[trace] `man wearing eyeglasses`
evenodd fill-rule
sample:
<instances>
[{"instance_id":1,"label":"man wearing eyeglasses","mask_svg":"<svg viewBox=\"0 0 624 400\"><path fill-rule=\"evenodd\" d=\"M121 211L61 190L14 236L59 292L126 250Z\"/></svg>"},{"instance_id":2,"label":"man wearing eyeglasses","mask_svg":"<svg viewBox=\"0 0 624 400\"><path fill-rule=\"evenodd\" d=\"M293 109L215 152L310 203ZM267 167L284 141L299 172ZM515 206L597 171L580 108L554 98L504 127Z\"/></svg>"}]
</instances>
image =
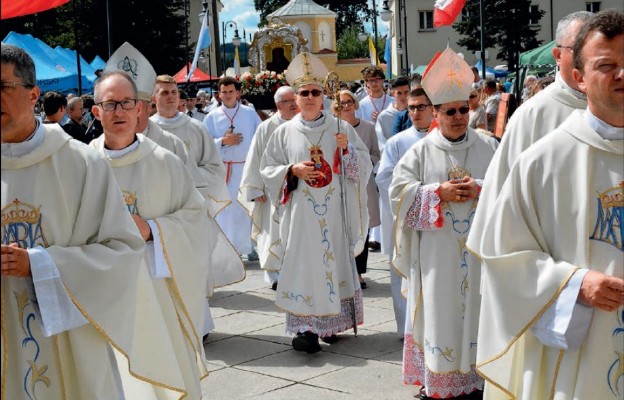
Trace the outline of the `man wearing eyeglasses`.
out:
<instances>
[{"instance_id":1,"label":"man wearing eyeglasses","mask_svg":"<svg viewBox=\"0 0 624 400\"><path fill-rule=\"evenodd\" d=\"M265 272L265 279L272 285L272 289L276 290L279 277L279 260L271 250L271 246L274 246L277 238L277 227L271 216L273 207L268 199L267 188L260 173L260 162L271 136L277 128L284 123L291 120L299 111L294 90L289 86L282 86L275 92L274 99L277 109L275 114L260 124L255 133L246 159L239 191L238 200L246 209L252 220L252 228L251 237L257 244L257 250L260 266Z\"/></svg>"},{"instance_id":2,"label":"man wearing eyeglasses","mask_svg":"<svg viewBox=\"0 0 624 400\"><path fill-rule=\"evenodd\" d=\"M139 323L147 330L160 328L141 312L137 297L150 281L138 270L145 245L128 213L114 175L106 160L94 150L74 140L56 124L39 124L32 111L40 93L36 85L35 66L30 56L20 48L2 43L1 50L1 89L2 187L1 196L2 218L1 244L2 298L2 358L10 361L3 366L1 386L6 399L43 398L53 400L75 398L122 398L116 363L111 360L111 346L119 350L135 375L165 387L175 387L176 382L153 366L167 361L158 352L154 352L154 346L168 345L153 337L154 341L138 337L134 328Z\"/></svg>"},{"instance_id":3,"label":"man wearing eyeglasses","mask_svg":"<svg viewBox=\"0 0 624 400\"><path fill-rule=\"evenodd\" d=\"M476 132L468 126L469 115L468 98L472 88L473 74L469 65L448 47L430 66L421 83L434 107L434 116L438 126L411 147L397 163L389 190L392 210L396 221L396 241L393 265L407 281L407 316L404 340L403 382L422 386L422 398L452 398L464 395L471 399L481 399L483 382L475 370L476 352L480 299L480 262L467 251L465 244L481 187L481 181L497 146L496 140Z\"/></svg>"},{"instance_id":4,"label":"man wearing eyeglasses","mask_svg":"<svg viewBox=\"0 0 624 400\"><path fill-rule=\"evenodd\" d=\"M279 221L279 240L272 249L279 259L280 273L276 305L286 313L286 331L294 335L291 346L297 351L315 353L321 350L319 338L328 343L336 342L337 334L353 327L363 321L362 292L359 286L354 256L362 250L368 224L366 187L372 167L368 150L355 131L349 124L322 111L323 89L328 71L320 59L309 52L302 52L293 59L286 72L286 79L297 92L297 103L301 111L292 120L280 125L270 138L260 164L261 173L268 189L269 196L276 209L272 217ZM346 210L342 207L341 190L346 194ZM344 186L341 185L340 168L344 168ZM348 223L349 233L344 229Z\"/></svg>"},{"instance_id":5,"label":"man wearing eyeglasses","mask_svg":"<svg viewBox=\"0 0 624 400\"><path fill-rule=\"evenodd\" d=\"M394 225L389 196L389 189L392 179L395 166L411 146L427 135L433 119L433 106L424 90L420 88L410 91L407 103L407 108L412 126L405 130L389 138L387 142L379 164L379 168L375 179L380 192L382 241L381 242L383 253L387 255L390 263L393 259L394 241ZM406 308L406 301L401 292L401 277L394 268L390 268L391 276L391 291L398 335L403 340L405 330Z\"/></svg>"},{"instance_id":6,"label":"man wearing eyeglasses","mask_svg":"<svg viewBox=\"0 0 624 400\"><path fill-rule=\"evenodd\" d=\"M180 379L190 398L201 398L200 378L208 373L203 366L203 349L201 336L204 325L205 287L211 267L209 262L213 244L213 233L209 231L208 216L204 201L182 161L176 156L142 135L135 134L139 109L144 104L137 101L138 91L131 77L122 71L105 71L96 83L94 90L96 105L93 109L95 117L102 122L104 134L90 144L110 162L129 211L146 245L142 267L149 271L158 305L163 316L163 326L177 354L177 363L159 366ZM140 387L133 392L134 396L146 398L155 390L149 385L136 382ZM144 331L138 327L147 339L156 333ZM128 371L120 366L122 376ZM124 379L133 380L130 375Z\"/></svg>"}]
</instances>

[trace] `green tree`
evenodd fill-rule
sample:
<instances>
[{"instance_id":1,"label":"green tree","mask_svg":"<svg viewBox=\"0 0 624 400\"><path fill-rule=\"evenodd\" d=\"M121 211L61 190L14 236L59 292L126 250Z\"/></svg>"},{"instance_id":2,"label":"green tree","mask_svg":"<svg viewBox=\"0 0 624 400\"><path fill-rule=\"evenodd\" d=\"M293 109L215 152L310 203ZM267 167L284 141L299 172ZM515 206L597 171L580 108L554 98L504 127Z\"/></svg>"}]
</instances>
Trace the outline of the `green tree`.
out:
<instances>
[{"instance_id":1,"label":"green tree","mask_svg":"<svg viewBox=\"0 0 624 400\"><path fill-rule=\"evenodd\" d=\"M158 74L172 74L178 71L193 54L186 55L185 19L184 14L184 0L150 0L148 8L143 0L109 0L112 31L111 35L113 51L126 41L136 47L150 62ZM59 46L76 49L74 30L74 26L77 31L79 52L88 62L97 55L108 59L108 39L106 2L95 0L73 0L63 6L33 15L3 20L0 31L3 38L12 30L23 34L32 34L52 47ZM195 48L189 42L189 54Z\"/></svg>"},{"instance_id":2,"label":"green tree","mask_svg":"<svg viewBox=\"0 0 624 400\"><path fill-rule=\"evenodd\" d=\"M340 0L316 0L317 4L324 6L337 13L336 24L336 38L340 37L342 33L356 23L361 23L362 18L370 18L372 15L372 10L368 10L367 0L352 0L348 1ZM290 0L254 0L255 9L260 13L260 26L266 25L266 17L273 12L285 5Z\"/></svg>"},{"instance_id":3,"label":"green tree","mask_svg":"<svg viewBox=\"0 0 624 400\"><path fill-rule=\"evenodd\" d=\"M539 21L545 12L541 11L531 11L531 0L496 0L494 1L483 1L484 9L484 44L486 49L498 46L499 51L496 57L506 61L510 71L514 70L520 53L536 47L542 42L537 39L537 31L530 23ZM471 51L481 50L480 35L479 0L468 0L465 5L463 15L460 21L453 24L453 28L463 36L457 44Z\"/></svg>"},{"instance_id":4,"label":"green tree","mask_svg":"<svg viewBox=\"0 0 624 400\"><path fill-rule=\"evenodd\" d=\"M362 25L360 24L355 24L345 30L341 36L337 40L337 47L338 59L368 58L370 56L369 51L368 39L362 43L359 39L358 36L361 31ZM385 46L385 36L378 38L376 46L377 56L380 62L385 62L383 58Z\"/></svg>"}]
</instances>

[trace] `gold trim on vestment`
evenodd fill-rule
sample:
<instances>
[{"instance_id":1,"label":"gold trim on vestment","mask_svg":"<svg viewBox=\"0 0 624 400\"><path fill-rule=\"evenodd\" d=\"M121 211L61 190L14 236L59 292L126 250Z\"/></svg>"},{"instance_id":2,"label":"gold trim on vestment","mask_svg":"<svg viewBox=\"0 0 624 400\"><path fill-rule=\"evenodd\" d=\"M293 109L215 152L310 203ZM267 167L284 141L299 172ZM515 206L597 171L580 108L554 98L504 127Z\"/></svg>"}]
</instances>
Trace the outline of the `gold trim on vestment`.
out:
<instances>
[{"instance_id":1,"label":"gold trim on vestment","mask_svg":"<svg viewBox=\"0 0 624 400\"><path fill-rule=\"evenodd\" d=\"M178 286L176 282L171 264L167 250L164 241L163 237L162 230L159 223L156 219L152 219L156 225L159 232L159 237L161 246L168 270L169 270L170 276L172 293L169 293L180 303L181 311L186 319L190 323L193 335L195 337L196 345L195 351L197 351L197 348L201 348L202 344L201 336L198 335L192 319L189 314L185 304L179 291Z\"/></svg>"},{"instance_id":2,"label":"gold trim on vestment","mask_svg":"<svg viewBox=\"0 0 624 400\"><path fill-rule=\"evenodd\" d=\"M556 365L553 376L550 393L549 398L550 399L554 399L555 392L558 375L563 357L564 357L565 350L560 350L557 359Z\"/></svg>"},{"instance_id":3,"label":"gold trim on vestment","mask_svg":"<svg viewBox=\"0 0 624 400\"><path fill-rule=\"evenodd\" d=\"M66 400L67 398L63 372L60 352L59 335L57 334L52 337L53 341L53 345L56 361L57 359L57 367L59 375L60 386L62 398Z\"/></svg>"},{"instance_id":4,"label":"gold trim on vestment","mask_svg":"<svg viewBox=\"0 0 624 400\"><path fill-rule=\"evenodd\" d=\"M498 387L514 399L516 398L508 391L488 378L484 372L479 372L479 368L495 361L504 356L516 342L546 311L556 300L559 296L564 287L565 287L576 271L577 271L581 268L575 268L570 274L562 283L549 301L545 304L528 324L523 328L520 331L517 335L511 338L504 350L485 361L477 364L477 370L482 377L489 382L491 382L494 386Z\"/></svg>"},{"instance_id":5,"label":"gold trim on vestment","mask_svg":"<svg viewBox=\"0 0 624 400\"><path fill-rule=\"evenodd\" d=\"M135 378L150 384L180 393L181 395L178 400L184 399L188 393L184 388L177 388L139 375L132 370L129 356L125 353L117 343L113 341L107 333L95 322L78 301L72 292L63 284L64 287L68 295L74 304L97 332L101 334L105 340L121 354L125 357L128 362L129 370L129 374Z\"/></svg>"},{"instance_id":6,"label":"gold trim on vestment","mask_svg":"<svg viewBox=\"0 0 624 400\"><path fill-rule=\"evenodd\" d=\"M1 311L0 322L0 328L2 336L2 370L1 375L2 375L0 387L0 395L2 400L6 400L6 385L8 366L8 350L7 335L5 319L6 312L5 307L6 306L5 301L6 296L4 292L5 282L3 282L2 286L0 300Z\"/></svg>"}]
</instances>

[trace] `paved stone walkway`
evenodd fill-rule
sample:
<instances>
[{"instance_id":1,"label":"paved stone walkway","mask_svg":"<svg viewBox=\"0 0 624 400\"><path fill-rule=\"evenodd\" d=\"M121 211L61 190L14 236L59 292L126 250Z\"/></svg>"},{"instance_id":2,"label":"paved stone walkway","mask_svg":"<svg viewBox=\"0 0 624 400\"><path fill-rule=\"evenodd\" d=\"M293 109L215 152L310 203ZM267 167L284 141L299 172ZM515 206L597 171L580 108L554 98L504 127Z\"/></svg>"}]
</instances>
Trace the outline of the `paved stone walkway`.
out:
<instances>
[{"instance_id":1,"label":"paved stone walkway","mask_svg":"<svg viewBox=\"0 0 624 400\"><path fill-rule=\"evenodd\" d=\"M210 335L205 345L210 375L203 381L210 400L262 399L333 400L360 399L391 400L412 399L419 388L402 385L401 376L402 344L397 334L390 294L390 280L386 257L378 253L369 253L368 271L364 276L369 286L364 292L364 324L358 327L358 336L354 337L352 329L338 336L342 339L331 346L321 342L322 351L313 355L294 351L291 346L291 336L284 333L284 315L276 309L274 302L275 293L263 279L263 274L257 263L247 263L247 276L243 282L217 290L211 301L211 308L216 328Z\"/></svg>"}]
</instances>

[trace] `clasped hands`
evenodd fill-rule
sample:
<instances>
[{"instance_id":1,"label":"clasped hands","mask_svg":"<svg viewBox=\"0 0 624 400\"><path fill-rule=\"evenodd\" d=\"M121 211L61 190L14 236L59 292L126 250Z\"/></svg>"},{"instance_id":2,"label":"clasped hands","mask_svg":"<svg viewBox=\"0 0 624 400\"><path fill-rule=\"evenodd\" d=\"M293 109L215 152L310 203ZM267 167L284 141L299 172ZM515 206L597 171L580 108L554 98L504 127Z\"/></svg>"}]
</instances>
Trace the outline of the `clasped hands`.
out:
<instances>
[{"instance_id":1,"label":"clasped hands","mask_svg":"<svg viewBox=\"0 0 624 400\"><path fill-rule=\"evenodd\" d=\"M305 161L294 164L291 169L292 174L296 177L303 180L312 181L319 178L325 178L325 174L322 172L314 168L314 161ZM345 150L348 146L348 138L346 134L342 133L338 133L335 137L336 137L336 147Z\"/></svg>"},{"instance_id":2,"label":"clasped hands","mask_svg":"<svg viewBox=\"0 0 624 400\"><path fill-rule=\"evenodd\" d=\"M450 202L464 202L478 198L480 191L480 187L473 178L466 176L460 180L450 180L442 183L439 188L441 201Z\"/></svg>"}]
</instances>

